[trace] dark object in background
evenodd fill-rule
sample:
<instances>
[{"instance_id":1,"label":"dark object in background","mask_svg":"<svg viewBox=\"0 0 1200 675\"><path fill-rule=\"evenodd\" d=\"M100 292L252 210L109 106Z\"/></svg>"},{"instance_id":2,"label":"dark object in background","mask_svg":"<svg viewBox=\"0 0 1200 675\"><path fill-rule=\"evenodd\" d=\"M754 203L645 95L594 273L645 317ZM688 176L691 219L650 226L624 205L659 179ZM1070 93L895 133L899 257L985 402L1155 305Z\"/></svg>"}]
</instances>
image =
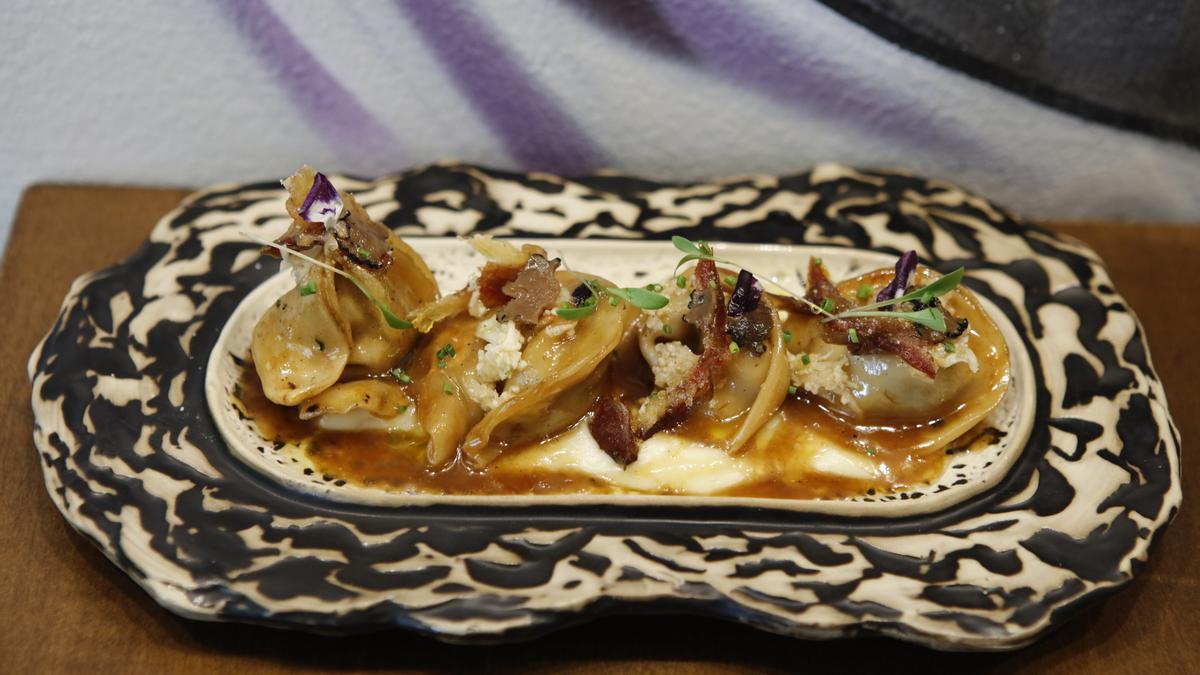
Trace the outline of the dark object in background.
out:
<instances>
[{"instance_id":1,"label":"dark object in background","mask_svg":"<svg viewBox=\"0 0 1200 675\"><path fill-rule=\"evenodd\" d=\"M904 48L1066 112L1103 123L1200 145L1200 28L1200 0L1145 0L1137 3L1100 0L1017 0L963 3L958 0L820 0L834 10Z\"/></svg>"}]
</instances>

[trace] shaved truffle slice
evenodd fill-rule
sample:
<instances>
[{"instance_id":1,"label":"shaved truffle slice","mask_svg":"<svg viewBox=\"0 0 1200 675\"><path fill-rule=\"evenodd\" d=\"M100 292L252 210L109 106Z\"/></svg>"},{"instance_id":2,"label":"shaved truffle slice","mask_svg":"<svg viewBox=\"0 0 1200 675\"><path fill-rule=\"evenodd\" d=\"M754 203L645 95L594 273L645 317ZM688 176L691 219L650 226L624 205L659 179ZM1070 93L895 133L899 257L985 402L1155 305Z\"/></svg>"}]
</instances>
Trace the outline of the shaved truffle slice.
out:
<instances>
[{"instance_id":1,"label":"shaved truffle slice","mask_svg":"<svg viewBox=\"0 0 1200 675\"><path fill-rule=\"evenodd\" d=\"M637 440L633 433L629 411L619 400L611 396L602 396L597 400L588 424L591 434L602 450L618 463L625 466L637 459L639 448Z\"/></svg>"},{"instance_id":2,"label":"shaved truffle slice","mask_svg":"<svg viewBox=\"0 0 1200 675\"><path fill-rule=\"evenodd\" d=\"M715 264L709 260L700 260L694 270L695 287L702 290L693 292L687 321L694 323L701 335L702 352L696 364L680 383L649 400L639 413L638 436L644 439L683 421L692 410L712 398L715 378L729 358L729 338L726 333L726 307Z\"/></svg>"},{"instance_id":3,"label":"shaved truffle slice","mask_svg":"<svg viewBox=\"0 0 1200 675\"><path fill-rule=\"evenodd\" d=\"M357 264L372 269L381 269L390 264L392 259L388 238L390 231L382 225L365 218L356 216L347 210L334 224L332 231L339 248L344 255Z\"/></svg>"},{"instance_id":4,"label":"shaved truffle slice","mask_svg":"<svg viewBox=\"0 0 1200 675\"><path fill-rule=\"evenodd\" d=\"M737 343L740 349L745 350L757 357L766 351L766 342L769 336L773 321L770 309L764 304L757 304L754 309L737 315L731 315L727 317L727 333L732 340Z\"/></svg>"},{"instance_id":5,"label":"shaved truffle slice","mask_svg":"<svg viewBox=\"0 0 1200 675\"><path fill-rule=\"evenodd\" d=\"M505 284L501 290L511 299L499 310L498 317L501 321L510 320L529 325L537 325L543 311L557 301L560 291L560 286L555 273L561 262L557 259L549 260L543 255L535 253L529 256L524 266L513 280Z\"/></svg>"}]
</instances>

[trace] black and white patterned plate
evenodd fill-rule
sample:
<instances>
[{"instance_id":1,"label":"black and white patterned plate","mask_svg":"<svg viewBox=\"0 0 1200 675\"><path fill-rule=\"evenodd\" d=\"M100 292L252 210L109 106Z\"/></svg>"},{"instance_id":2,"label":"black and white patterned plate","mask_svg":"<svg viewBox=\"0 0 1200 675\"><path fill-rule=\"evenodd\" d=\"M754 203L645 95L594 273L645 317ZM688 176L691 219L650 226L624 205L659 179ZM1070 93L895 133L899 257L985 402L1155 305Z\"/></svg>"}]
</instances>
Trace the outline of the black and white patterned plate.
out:
<instances>
[{"instance_id":1,"label":"black and white patterned plate","mask_svg":"<svg viewBox=\"0 0 1200 675\"><path fill-rule=\"evenodd\" d=\"M275 183L217 187L193 195L157 225L144 245L124 263L76 280L53 329L30 358L35 434L49 493L66 518L168 609L193 618L243 621L326 631L349 631L401 626L451 640L490 641L526 637L603 612L676 611L715 616L802 638L876 632L952 650L1018 647L1131 579L1180 503L1178 439L1136 319L1116 293L1100 261L1087 247L1026 223L948 183L826 164L794 177L750 177L709 184L670 185L610 174L571 180L540 174L520 175L461 165L441 165L374 181L334 178L339 187L355 192L370 214L406 236L479 232L541 237L664 238L676 233L726 242L771 242L867 249L892 254L911 248L936 269L968 268L967 284L1013 326L1032 369L1028 436L994 487L935 510L893 517L721 503L434 503L385 507L335 502L284 487L239 462L224 443L204 402L208 356L239 302L275 272L240 233L282 228L284 191Z\"/></svg>"}]
</instances>

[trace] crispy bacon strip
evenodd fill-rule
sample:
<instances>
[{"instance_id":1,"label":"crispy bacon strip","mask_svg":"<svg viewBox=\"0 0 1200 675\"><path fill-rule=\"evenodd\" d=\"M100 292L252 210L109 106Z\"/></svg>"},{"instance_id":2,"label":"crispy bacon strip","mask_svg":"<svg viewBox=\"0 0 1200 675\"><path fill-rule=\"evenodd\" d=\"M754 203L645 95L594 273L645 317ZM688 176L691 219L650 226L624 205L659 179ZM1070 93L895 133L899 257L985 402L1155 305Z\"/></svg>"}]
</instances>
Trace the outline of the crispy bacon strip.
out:
<instances>
[{"instance_id":1,"label":"crispy bacon strip","mask_svg":"<svg viewBox=\"0 0 1200 675\"><path fill-rule=\"evenodd\" d=\"M588 423L590 432L601 448L618 463L625 466L637 459L639 448L638 442L632 431L629 410L616 398L608 394L599 398L594 407Z\"/></svg>"},{"instance_id":2,"label":"crispy bacon strip","mask_svg":"<svg viewBox=\"0 0 1200 675\"><path fill-rule=\"evenodd\" d=\"M711 398L716 377L729 358L729 338L726 333L726 303L715 264L707 259L697 262L694 273L695 285L710 308L699 312L694 304L689 316L701 333L702 352L696 364L681 383L662 393L646 405L639 416L637 436L644 439L683 421L691 411Z\"/></svg>"},{"instance_id":3,"label":"crispy bacon strip","mask_svg":"<svg viewBox=\"0 0 1200 675\"><path fill-rule=\"evenodd\" d=\"M507 303L511 299L503 291L504 286L515 280L521 271L521 267L515 267L488 262L481 270L478 280L478 285L481 303L489 309L497 308Z\"/></svg>"}]
</instances>

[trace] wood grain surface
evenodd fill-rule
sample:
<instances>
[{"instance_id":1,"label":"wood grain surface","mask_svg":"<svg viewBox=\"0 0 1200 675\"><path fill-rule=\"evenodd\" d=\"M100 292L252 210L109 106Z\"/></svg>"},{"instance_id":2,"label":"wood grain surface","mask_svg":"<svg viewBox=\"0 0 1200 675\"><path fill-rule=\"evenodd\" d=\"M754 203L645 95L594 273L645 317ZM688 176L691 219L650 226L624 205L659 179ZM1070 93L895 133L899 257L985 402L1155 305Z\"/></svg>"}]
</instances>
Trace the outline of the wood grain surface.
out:
<instances>
[{"instance_id":1,"label":"wood grain surface","mask_svg":"<svg viewBox=\"0 0 1200 675\"><path fill-rule=\"evenodd\" d=\"M25 192L0 271L0 314L10 331L0 343L0 385L3 389L0 501L4 522L0 529L0 606L5 614L0 631L0 672L296 673L329 670L376 670L509 673L569 672L674 673L715 672L946 672L1167 673L1200 672L1200 522L1190 501L1200 488L1196 472L1184 473L1185 506L1151 554L1150 562L1130 586L1027 649L1000 654L944 654L882 638L817 642L793 640L718 621L676 616L609 617L526 643L491 647L456 647L397 631L346 638L324 637L252 626L195 622L168 613L65 523L47 496L33 443L26 361L35 344L50 327L72 280L79 274L104 267L132 253L155 222L187 193L178 190L40 185ZM1200 228L1145 224L1061 223L1050 226L1089 243L1107 262L1117 287L1141 318L1185 448L1200 435L1200 358L1193 354L1200 334Z\"/></svg>"}]
</instances>

